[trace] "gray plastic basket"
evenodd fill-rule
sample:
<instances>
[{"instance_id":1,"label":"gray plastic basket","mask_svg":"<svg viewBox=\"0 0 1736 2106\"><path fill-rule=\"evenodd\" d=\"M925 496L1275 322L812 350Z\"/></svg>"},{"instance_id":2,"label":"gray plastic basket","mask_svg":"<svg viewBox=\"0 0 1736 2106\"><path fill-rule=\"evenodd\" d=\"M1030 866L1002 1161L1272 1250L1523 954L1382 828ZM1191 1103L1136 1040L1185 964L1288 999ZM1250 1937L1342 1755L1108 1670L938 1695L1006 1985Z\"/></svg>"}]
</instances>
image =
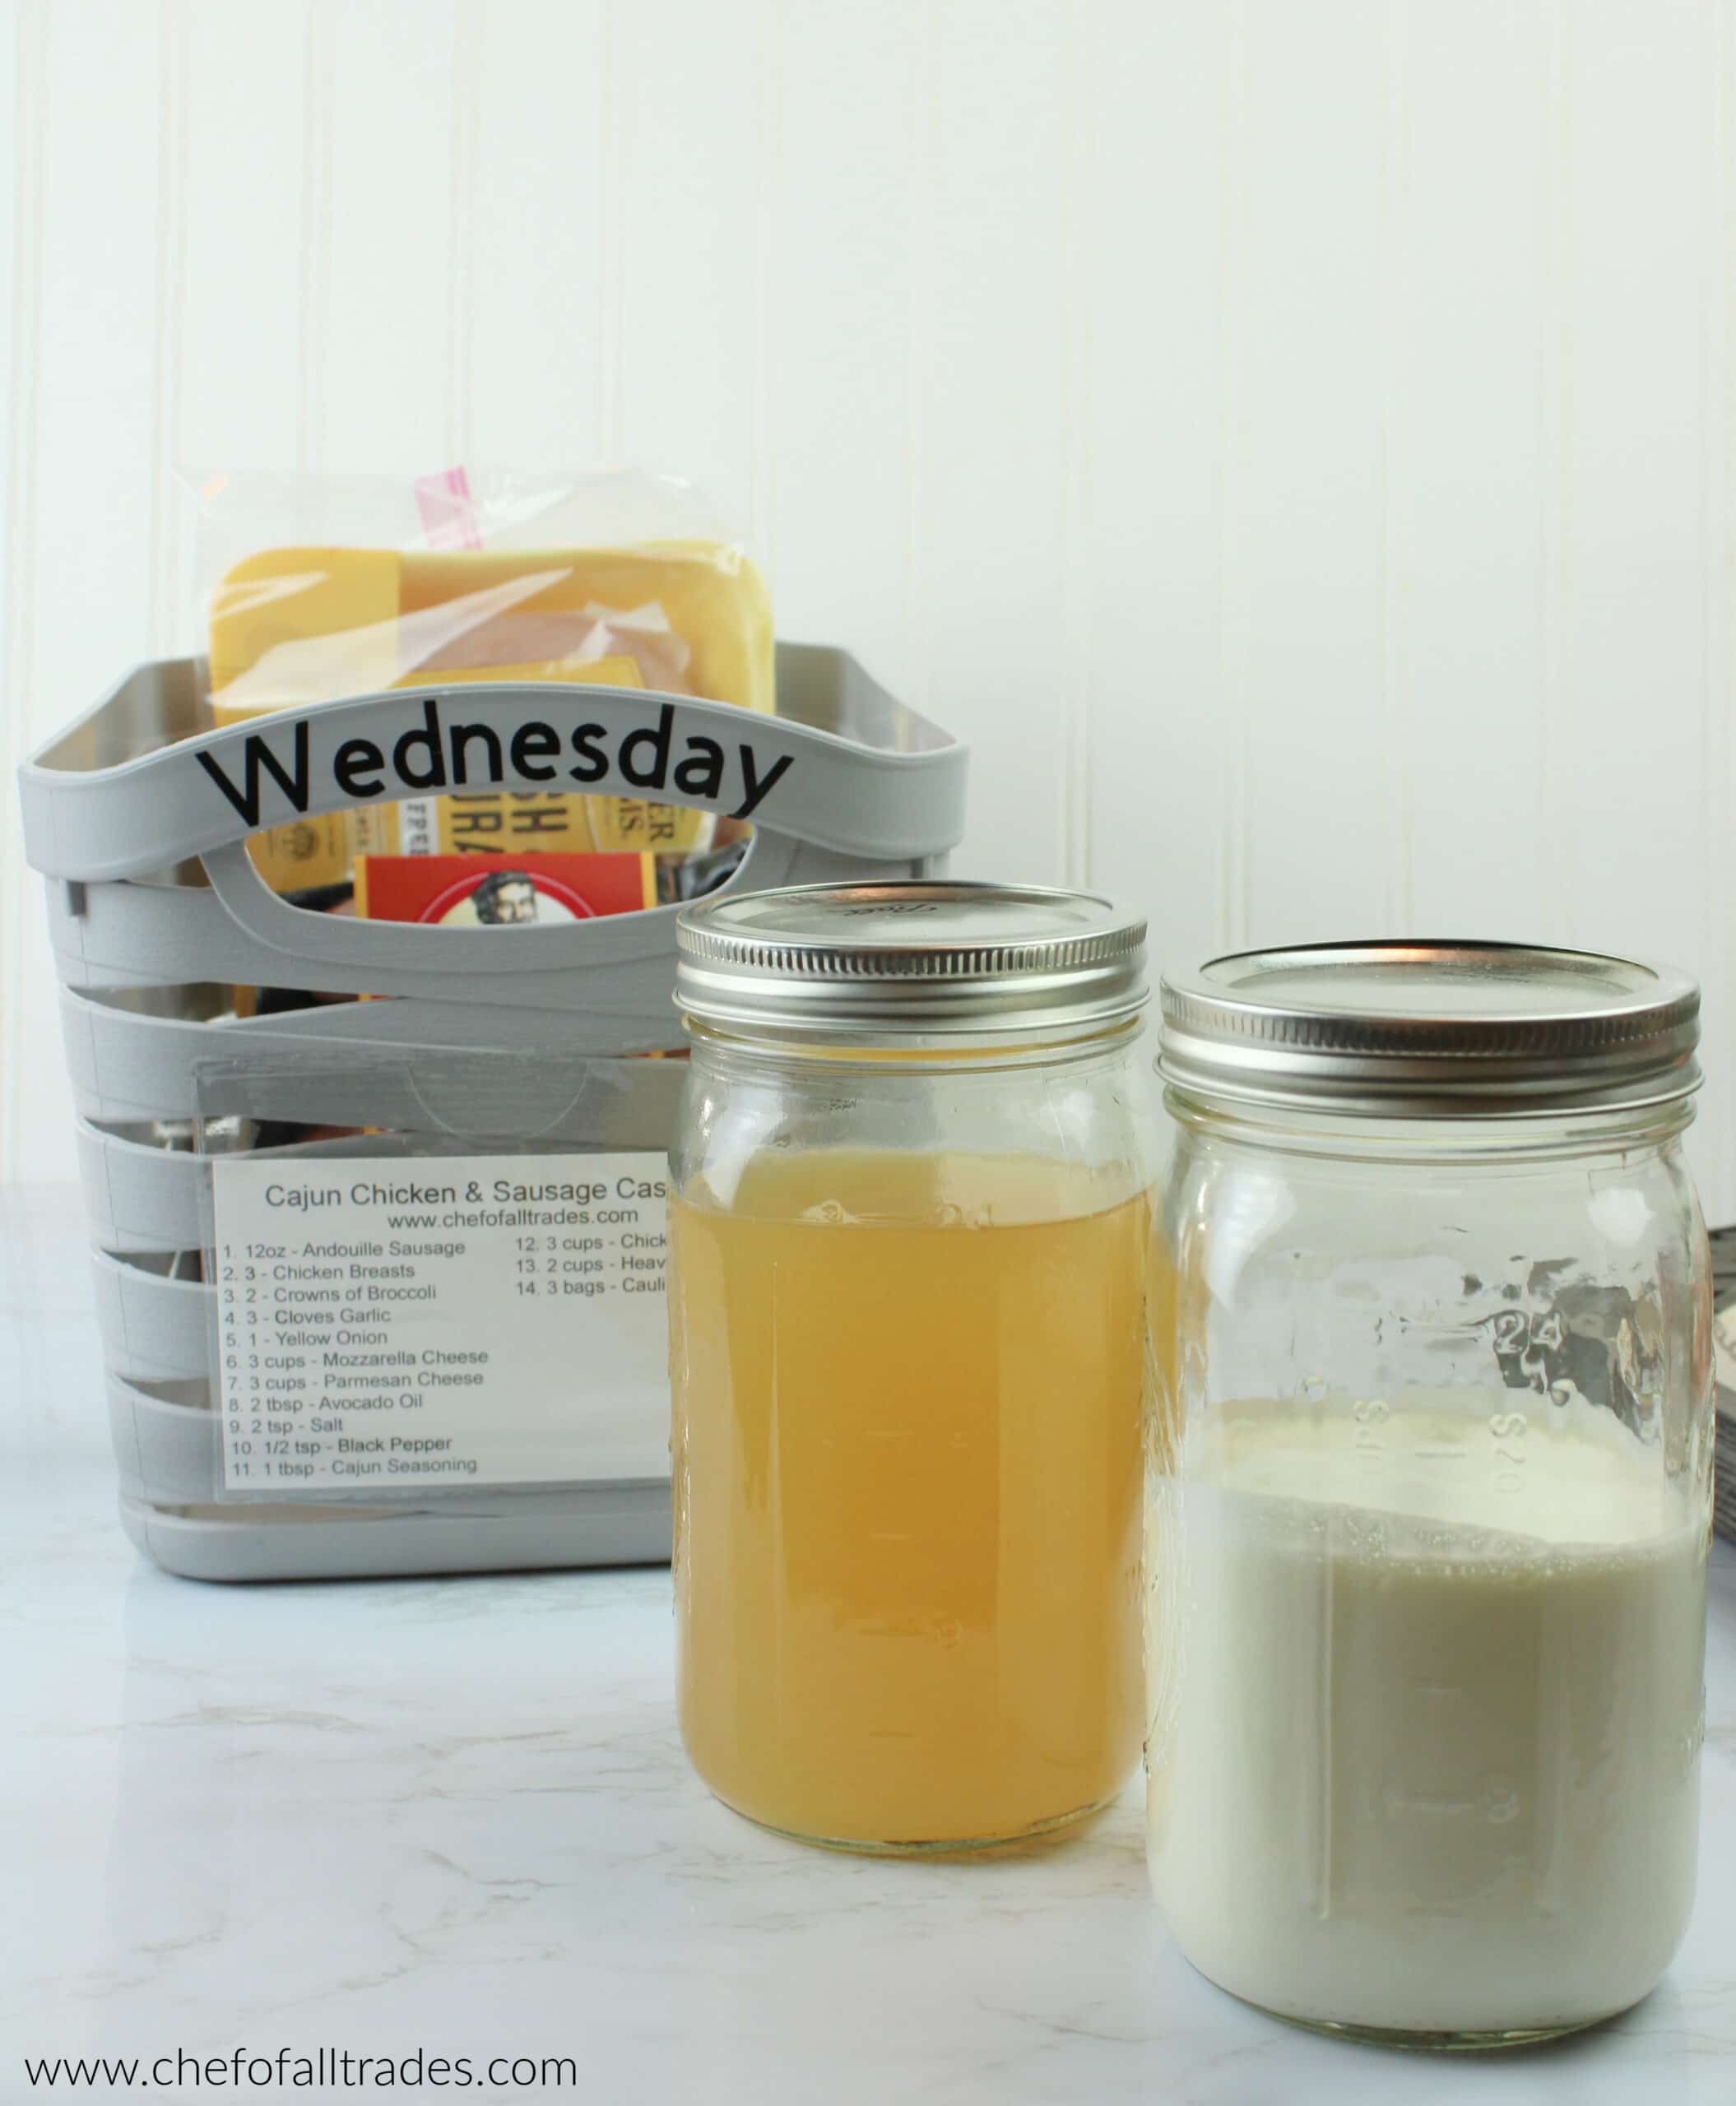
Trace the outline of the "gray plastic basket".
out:
<instances>
[{"instance_id":1,"label":"gray plastic basket","mask_svg":"<svg viewBox=\"0 0 1736 2106\"><path fill-rule=\"evenodd\" d=\"M212 1376L212 1301L199 1257L210 1222L211 1146L245 1144L248 1118L373 1130L367 1137L286 1148L282 1156L402 1153L503 1136L582 1153L666 1146L684 1077L680 1064L631 1057L682 1043L673 1004L674 907L515 935L355 921L304 911L267 888L244 845L254 831L429 787L391 774L406 735L425 757L468 726L466 787L545 791L550 751L586 753L588 792L654 796L752 819L753 841L727 888L940 873L963 828L965 749L882 690L847 653L824 647L779 645L776 717L682 698L587 685L432 685L292 710L249 724L214 729L199 660L146 664L20 770L26 856L44 878L88 1208L123 1524L146 1552L173 1571L225 1580L661 1561L670 1552L667 1481L407 1494L373 1505L225 1505ZM537 1062L535 1113L505 1114L476 1081L504 1054ZM245 1019L230 1014L232 984L395 1000L340 1001ZM696 796L670 780L677 755L722 754L717 794ZM239 1075L233 1134L210 1139L212 1067ZM644 779L654 755L666 782Z\"/></svg>"}]
</instances>

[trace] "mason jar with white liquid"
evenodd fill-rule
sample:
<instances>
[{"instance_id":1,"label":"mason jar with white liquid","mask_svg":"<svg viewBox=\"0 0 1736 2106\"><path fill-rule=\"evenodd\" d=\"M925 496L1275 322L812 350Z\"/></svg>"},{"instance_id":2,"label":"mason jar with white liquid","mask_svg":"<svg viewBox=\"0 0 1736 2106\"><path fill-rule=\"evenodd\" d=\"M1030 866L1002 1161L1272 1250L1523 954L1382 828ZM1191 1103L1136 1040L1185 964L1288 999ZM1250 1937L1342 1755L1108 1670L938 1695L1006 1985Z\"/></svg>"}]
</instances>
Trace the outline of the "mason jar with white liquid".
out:
<instances>
[{"instance_id":1,"label":"mason jar with white liquid","mask_svg":"<svg viewBox=\"0 0 1736 2106\"><path fill-rule=\"evenodd\" d=\"M1158 1386L1148 1472L1149 1850L1156 1894L1186 1957L1220 1987L1292 2020L1406 2044L1498 2045L1551 2036L1612 2016L1648 1993L1678 1949L1694 1894L1712 1437L1710 1256L1681 1145L1697 1081L1698 990L1680 973L1611 958L1493 944L1347 944L1229 956L1164 984L1161 1071L1177 1138L1155 1255L1152 1320Z\"/></svg>"}]
</instances>

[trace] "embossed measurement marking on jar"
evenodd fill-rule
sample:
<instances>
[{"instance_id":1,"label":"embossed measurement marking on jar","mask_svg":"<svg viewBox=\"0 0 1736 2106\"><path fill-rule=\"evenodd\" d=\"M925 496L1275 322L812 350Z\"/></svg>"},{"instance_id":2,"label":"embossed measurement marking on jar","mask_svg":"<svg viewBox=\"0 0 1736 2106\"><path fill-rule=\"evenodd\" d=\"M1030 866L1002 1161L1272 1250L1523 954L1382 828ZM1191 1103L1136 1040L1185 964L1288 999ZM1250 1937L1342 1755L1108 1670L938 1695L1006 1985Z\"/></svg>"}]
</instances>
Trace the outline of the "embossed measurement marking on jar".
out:
<instances>
[{"instance_id":1,"label":"embossed measurement marking on jar","mask_svg":"<svg viewBox=\"0 0 1736 2106\"><path fill-rule=\"evenodd\" d=\"M1492 1414L1487 1426L1492 1440L1494 1454L1499 1465L1492 1478L1493 1489L1506 1496L1516 1493L1523 1487L1523 1443L1528 1430L1528 1421L1523 1413L1511 1412Z\"/></svg>"},{"instance_id":2,"label":"embossed measurement marking on jar","mask_svg":"<svg viewBox=\"0 0 1736 2106\"><path fill-rule=\"evenodd\" d=\"M1353 1445L1365 1465L1379 1466L1386 1445L1380 1430L1390 1415L1390 1407L1380 1399L1363 1399L1353 1405L1353 1415L1358 1426Z\"/></svg>"}]
</instances>

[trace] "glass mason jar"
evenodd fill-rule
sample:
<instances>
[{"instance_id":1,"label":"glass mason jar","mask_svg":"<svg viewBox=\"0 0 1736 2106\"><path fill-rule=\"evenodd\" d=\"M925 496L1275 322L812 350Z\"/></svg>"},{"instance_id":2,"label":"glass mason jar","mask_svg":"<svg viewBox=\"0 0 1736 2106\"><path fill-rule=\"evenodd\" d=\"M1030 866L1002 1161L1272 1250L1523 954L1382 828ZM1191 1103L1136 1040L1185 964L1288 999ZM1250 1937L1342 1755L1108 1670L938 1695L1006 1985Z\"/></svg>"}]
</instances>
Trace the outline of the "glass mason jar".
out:
<instances>
[{"instance_id":1,"label":"glass mason jar","mask_svg":"<svg viewBox=\"0 0 1736 2106\"><path fill-rule=\"evenodd\" d=\"M726 1804L770 1828L838 1848L907 1853L1001 1843L1072 1822L1115 1795L1137 1760L1143 1723L1140 1521L1153 1104L1139 1051L1144 925L1095 898L1034 888L919 882L809 888L725 898L682 915L676 990L691 1035L690 1076L671 1163L671 1283L675 1588L681 1729L694 1768Z\"/></svg>"},{"instance_id":2,"label":"glass mason jar","mask_svg":"<svg viewBox=\"0 0 1736 2106\"><path fill-rule=\"evenodd\" d=\"M1183 1952L1222 1988L1293 2020L1409 2044L1495 2045L1544 2037L1609 2016L1650 1990L1677 1950L1694 1892L1711 1449L1709 1252L1680 1143L1697 1084L1697 990L1681 975L1609 958L1512 946L1348 944L1225 958L1164 986L1161 1069L1177 1133L1152 1295L1157 1380L1148 1483L1149 1840L1153 1886Z\"/></svg>"}]
</instances>

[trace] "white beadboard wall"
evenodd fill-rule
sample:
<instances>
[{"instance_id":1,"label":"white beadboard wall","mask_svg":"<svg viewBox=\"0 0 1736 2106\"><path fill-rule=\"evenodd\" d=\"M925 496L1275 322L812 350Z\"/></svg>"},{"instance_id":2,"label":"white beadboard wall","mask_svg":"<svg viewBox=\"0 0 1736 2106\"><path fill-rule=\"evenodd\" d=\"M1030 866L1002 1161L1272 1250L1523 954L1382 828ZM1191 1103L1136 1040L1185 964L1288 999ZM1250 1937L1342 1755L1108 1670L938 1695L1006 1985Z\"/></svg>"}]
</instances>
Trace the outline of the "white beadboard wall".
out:
<instances>
[{"instance_id":1,"label":"white beadboard wall","mask_svg":"<svg viewBox=\"0 0 1736 2106\"><path fill-rule=\"evenodd\" d=\"M703 484L769 568L786 634L838 640L974 745L974 823L963 870L1097 883L1142 902L1165 961L1252 941L1395 931L1525 936L1674 957L1706 981L1710 1079L1696 1150L1710 1213L1736 1219L1736 1062L1731 858L1736 27L1729 0L5 0L0 278L5 318L3 769L137 657L197 642L176 464L423 473L453 460L667 466ZM73 1160L48 957L14 823L0 816L0 1177L58 1178Z\"/></svg>"}]
</instances>

